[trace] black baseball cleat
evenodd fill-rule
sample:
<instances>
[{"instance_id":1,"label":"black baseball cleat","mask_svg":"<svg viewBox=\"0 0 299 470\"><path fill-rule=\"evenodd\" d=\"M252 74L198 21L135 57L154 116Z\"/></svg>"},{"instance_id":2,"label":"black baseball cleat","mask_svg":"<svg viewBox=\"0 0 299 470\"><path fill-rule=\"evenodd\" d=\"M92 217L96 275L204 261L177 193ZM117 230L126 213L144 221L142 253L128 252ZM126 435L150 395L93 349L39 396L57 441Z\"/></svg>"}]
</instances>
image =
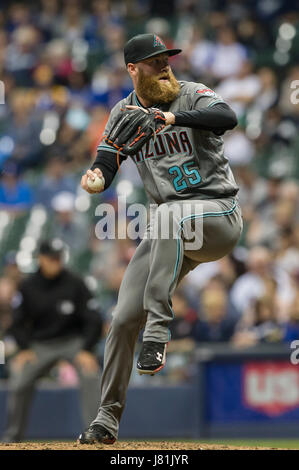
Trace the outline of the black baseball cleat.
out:
<instances>
[{"instance_id":1,"label":"black baseball cleat","mask_svg":"<svg viewBox=\"0 0 299 470\"><path fill-rule=\"evenodd\" d=\"M90 444L101 443L110 445L115 443L116 439L113 435L102 426L98 424L93 424L79 436L78 441L81 444Z\"/></svg>"},{"instance_id":2,"label":"black baseball cleat","mask_svg":"<svg viewBox=\"0 0 299 470\"><path fill-rule=\"evenodd\" d=\"M137 369L140 375L144 374L148 374L153 375L161 370L164 366L166 362L166 351L168 343L163 343L147 341L142 343L143 345L137 361Z\"/></svg>"}]
</instances>

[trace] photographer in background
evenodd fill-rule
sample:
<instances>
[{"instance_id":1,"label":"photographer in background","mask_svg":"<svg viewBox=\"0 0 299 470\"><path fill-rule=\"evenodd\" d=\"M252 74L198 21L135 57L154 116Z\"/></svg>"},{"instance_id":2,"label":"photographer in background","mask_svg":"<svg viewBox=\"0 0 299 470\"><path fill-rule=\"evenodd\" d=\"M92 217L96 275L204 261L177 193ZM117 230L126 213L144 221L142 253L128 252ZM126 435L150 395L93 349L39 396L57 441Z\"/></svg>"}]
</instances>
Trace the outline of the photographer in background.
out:
<instances>
[{"instance_id":1,"label":"photographer in background","mask_svg":"<svg viewBox=\"0 0 299 470\"><path fill-rule=\"evenodd\" d=\"M36 381L47 373L59 360L66 360L75 366L80 380L82 399L83 417L85 424L89 423L97 410L99 383L99 365L93 350L102 333L102 320L99 312L95 310L95 302L85 284L81 279L66 269L63 262L64 246L60 238L44 242L40 246L38 261L39 267L38 271L21 282L13 301L14 305L14 319L9 332L15 339L21 351L10 362L11 379L10 394L8 400L8 421L6 431L2 441L7 442L18 442L22 440L24 433L28 414Z\"/></svg>"}]
</instances>

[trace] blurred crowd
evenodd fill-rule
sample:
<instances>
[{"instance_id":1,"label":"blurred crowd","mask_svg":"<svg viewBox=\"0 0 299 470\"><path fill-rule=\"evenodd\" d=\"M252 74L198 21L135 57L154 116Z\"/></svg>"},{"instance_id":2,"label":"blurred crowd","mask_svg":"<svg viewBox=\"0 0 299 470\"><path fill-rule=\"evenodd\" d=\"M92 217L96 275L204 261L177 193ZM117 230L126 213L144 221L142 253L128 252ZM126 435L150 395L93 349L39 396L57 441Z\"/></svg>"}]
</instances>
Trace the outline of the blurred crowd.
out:
<instances>
[{"instance_id":1,"label":"blurred crowd","mask_svg":"<svg viewBox=\"0 0 299 470\"><path fill-rule=\"evenodd\" d=\"M118 211L117 196L126 196L128 202L146 202L142 184L133 163L125 162L111 188L99 196L91 197L80 188L80 179L95 157L97 147L111 108L133 89L123 62L123 45L130 37L138 33L153 32L161 36L168 46L183 48L183 53L172 59L171 64L177 79L201 82L214 89L231 105L238 117L239 126L224 136L226 153L240 188L239 195L244 217L244 231L239 244L231 255L219 261L201 265L187 276L173 297L174 320L171 325L172 341L169 346L169 380L188 380L188 370L185 366L200 343L226 342L236 347L250 347L260 343L270 344L288 342L299 337L299 138L298 134L299 106L299 15L295 2L279 0L270 2L227 0L166 0L90 0L42 0L33 2L6 2L0 13L0 77L5 93L0 106L0 338L5 337L11 323L14 298L19 280L34 270L36 249L41 238L60 237L68 247L68 266L85 276L86 283L99 299L102 311L106 312L106 331L125 269L140 239L113 239L99 240L95 233L98 220L95 210L98 203L109 203Z\"/></svg>"}]
</instances>

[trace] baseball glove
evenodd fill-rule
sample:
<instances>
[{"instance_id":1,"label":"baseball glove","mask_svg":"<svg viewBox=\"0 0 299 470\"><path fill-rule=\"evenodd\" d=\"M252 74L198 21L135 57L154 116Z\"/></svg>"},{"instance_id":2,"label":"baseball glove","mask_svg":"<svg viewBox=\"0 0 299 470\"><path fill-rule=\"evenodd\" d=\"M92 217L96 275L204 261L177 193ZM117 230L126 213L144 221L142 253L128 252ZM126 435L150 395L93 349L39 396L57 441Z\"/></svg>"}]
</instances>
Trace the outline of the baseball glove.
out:
<instances>
[{"instance_id":1,"label":"baseball glove","mask_svg":"<svg viewBox=\"0 0 299 470\"><path fill-rule=\"evenodd\" d=\"M163 114L159 109L153 108L143 109L145 108L140 108L136 109L121 109L108 135L104 136L104 141L109 145L121 152L127 155L135 155L151 138L155 138L156 134L160 132L165 126L165 118Z\"/></svg>"}]
</instances>

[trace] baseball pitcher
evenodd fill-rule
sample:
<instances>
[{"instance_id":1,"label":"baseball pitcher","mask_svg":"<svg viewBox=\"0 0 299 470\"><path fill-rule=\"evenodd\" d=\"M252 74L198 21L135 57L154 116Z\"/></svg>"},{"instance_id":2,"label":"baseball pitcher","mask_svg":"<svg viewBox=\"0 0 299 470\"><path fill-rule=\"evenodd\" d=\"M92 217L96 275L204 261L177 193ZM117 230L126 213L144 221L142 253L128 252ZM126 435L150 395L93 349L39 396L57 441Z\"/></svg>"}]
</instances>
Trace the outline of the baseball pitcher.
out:
<instances>
[{"instance_id":1,"label":"baseball pitcher","mask_svg":"<svg viewBox=\"0 0 299 470\"><path fill-rule=\"evenodd\" d=\"M137 363L139 373L153 375L163 368L166 360L166 348L170 339L168 326L173 317L171 297L179 281L199 264L219 259L228 254L238 242L242 229L242 218L237 196L238 188L224 153L222 136L226 130L233 129L237 124L236 116L229 106L213 91L203 84L184 81L177 81L168 62L170 56L180 53L181 49L168 49L160 38L153 34L141 34L130 39L125 46L124 56L127 69L135 89L112 109L95 162L82 178L81 186L90 193L100 192L109 187L120 165L128 158L133 158L143 182L150 203L155 204L154 214L144 236L128 266L121 285L117 303L106 342L100 406L98 414L87 430L79 436L79 442L83 444L99 442L111 444L117 440L119 424L125 404L126 394L133 363L135 345L140 331L144 326L143 345ZM105 185L97 191L90 189L88 179L92 181L102 177ZM167 226L167 236L163 235ZM197 242L191 243L192 237Z\"/></svg>"}]
</instances>

